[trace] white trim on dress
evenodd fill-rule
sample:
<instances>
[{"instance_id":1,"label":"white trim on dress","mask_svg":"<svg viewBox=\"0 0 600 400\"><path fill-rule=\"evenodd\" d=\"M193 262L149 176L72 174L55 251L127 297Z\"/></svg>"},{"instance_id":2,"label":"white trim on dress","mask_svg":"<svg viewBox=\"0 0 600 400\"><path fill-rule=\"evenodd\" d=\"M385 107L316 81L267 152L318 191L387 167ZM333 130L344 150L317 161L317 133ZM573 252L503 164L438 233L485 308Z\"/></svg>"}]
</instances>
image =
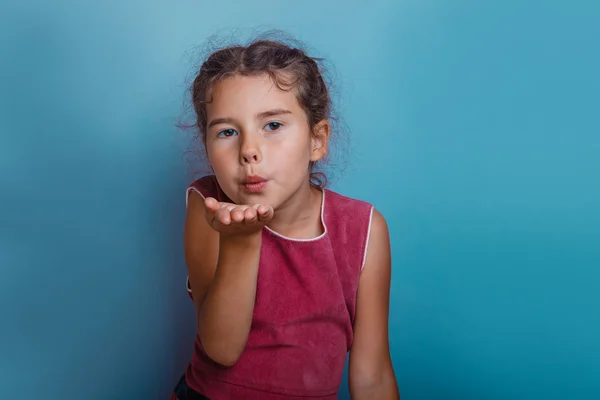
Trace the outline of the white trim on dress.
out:
<instances>
[{"instance_id":1,"label":"white trim on dress","mask_svg":"<svg viewBox=\"0 0 600 400\"><path fill-rule=\"evenodd\" d=\"M274 235L281 238L289 241L298 242L310 242L319 240L326 236L328 231L326 223L325 224L324 213L325 205L326 189L322 189L322 196L320 216L322 226L324 227L323 233L316 237L310 238L291 238L281 234L275 231L267 226L264 228Z\"/></svg>"},{"instance_id":2,"label":"white trim on dress","mask_svg":"<svg viewBox=\"0 0 600 400\"><path fill-rule=\"evenodd\" d=\"M372 219L374 211L374 207L372 205L371 208L369 219L368 231L366 236L365 247L364 252L362 265L360 271L362 272L365 266L366 262L366 258L368 249L370 234L371 233Z\"/></svg>"}]
</instances>

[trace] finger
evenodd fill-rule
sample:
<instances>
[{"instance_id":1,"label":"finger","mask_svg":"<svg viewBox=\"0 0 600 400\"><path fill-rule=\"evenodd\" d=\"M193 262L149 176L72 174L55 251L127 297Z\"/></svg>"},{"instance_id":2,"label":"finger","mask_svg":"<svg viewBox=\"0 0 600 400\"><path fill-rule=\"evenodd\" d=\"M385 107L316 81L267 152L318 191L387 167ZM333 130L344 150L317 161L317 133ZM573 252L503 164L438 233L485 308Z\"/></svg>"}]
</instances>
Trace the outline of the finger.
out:
<instances>
[{"instance_id":1,"label":"finger","mask_svg":"<svg viewBox=\"0 0 600 400\"><path fill-rule=\"evenodd\" d=\"M220 202L219 205L220 208L225 208L229 210L233 209L234 208L238 206L235 204L230 203L226 202Z\"/></svg>"},{"instance_id":2,"label":"finger","mask_svg":"<svg viewBox=\"0 0 600 400\"><path fill-rule=\"evenodd\" d=\"M230 225L231 223L231 217L230 213L227 209L223 208L220 208L215 214L215 219L219 222L224 225Z\"/></svg>"},{"instance_id":3,"label":"finger","mask_svg":"<svg viewBox=\"0 0 600 400\"><path fill-rule=\"evenodd\" d=\"M236 222L238 223L243 221L244 219L244 212L245 212L244 208L238 207L237 207L232 210L231 211L230 213L232 221Z\"/></svg>"},{"instance_id":4,"label":"finger","mask_svg":"<svg viewBox=\"0 0 600 400\"><path fill-rule=\"evenodd\" d=\"M250 225L252 225L258 221L258 215L256 210L250 207L244 211L244 220L245 224Z\"/></svg>"},{"instance_id":5,"label":"finger","mask_svg":"<svg viewBox=\"0 0 600 400\"><path fill-rule=\"evenodd\" d=\"M228 203L222 203L223 205L222 207L227 209L227 210L231 212L235 209L240 209L243 211L250 206L244 205L240 205Z\"/></svg>"},{"instance_id":6,"label":"finger","mask_svg":"<svg viewBox=\"0 0 600 400\"><path fill-rule=\"evenodd\" d=\"M265 205L260 205L257 210L258 212L258 216L259 220L263 221L271 219L274 213L272 207Z\"/></svg>"}]
</instances>

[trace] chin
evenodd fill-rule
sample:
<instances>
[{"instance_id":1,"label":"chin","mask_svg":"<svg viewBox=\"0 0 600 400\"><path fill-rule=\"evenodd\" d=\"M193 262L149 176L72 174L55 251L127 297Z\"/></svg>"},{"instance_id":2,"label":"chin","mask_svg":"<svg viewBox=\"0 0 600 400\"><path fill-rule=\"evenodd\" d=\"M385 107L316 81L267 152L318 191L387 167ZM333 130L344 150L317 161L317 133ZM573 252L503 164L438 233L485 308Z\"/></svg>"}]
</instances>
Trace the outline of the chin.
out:
<instances>
[{"instance_id":1,"label":"chin","mask_svg":"<svg viewBox=\"0 0 600 400\"><path fill-rule=\"evenodd\" d=\"M249 205L258 204L271 204L269 197L264 193L240 193L238 197L240 200L240 204L245 204Z\"/></svg>"}]
</instances>

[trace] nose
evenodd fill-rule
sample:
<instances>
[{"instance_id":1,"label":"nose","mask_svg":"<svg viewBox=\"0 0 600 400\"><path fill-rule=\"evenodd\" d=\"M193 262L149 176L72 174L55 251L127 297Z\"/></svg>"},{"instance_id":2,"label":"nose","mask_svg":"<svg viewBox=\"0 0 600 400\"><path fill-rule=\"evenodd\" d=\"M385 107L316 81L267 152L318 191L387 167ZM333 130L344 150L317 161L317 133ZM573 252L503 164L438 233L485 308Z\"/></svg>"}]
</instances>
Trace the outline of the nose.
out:
<instances>
[{"instance_id":1,"label":"nose","mask_svg":"<svg viewBox=\"0 0 600 400\"><path fill-rule=\"evenodd\" d=\"M242 139L240 142L240 162L243 164L254 164L259 163L262 159L262 155L260 149L259 141L255 138L242 135Z\"/></svg>"}]
</instances>

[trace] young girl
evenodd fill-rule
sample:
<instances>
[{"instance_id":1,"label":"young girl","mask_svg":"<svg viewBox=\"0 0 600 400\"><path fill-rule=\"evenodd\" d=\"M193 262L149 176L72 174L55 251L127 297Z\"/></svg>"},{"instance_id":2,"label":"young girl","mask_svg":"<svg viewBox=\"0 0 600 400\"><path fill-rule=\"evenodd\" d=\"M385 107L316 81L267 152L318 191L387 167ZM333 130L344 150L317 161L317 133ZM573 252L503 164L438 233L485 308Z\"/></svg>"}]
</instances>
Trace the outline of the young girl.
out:
<instances>
[{"instance_id":1,"label":"young girl","mask_svg":"<svg viewBox=\"0 0 600 400\"><path fill-rule=\"evenodd\" d=\"M235 46L222 49L209 56L193 83L192 94L198 127L213 174L193 182L187 191L187 215L185 225L185 253L188 275L187 289L194 302L197 316L197 333L192 360L171 399L260 400L336 399L349 350L349 388L353 400L398 400L399 395L390 357L388 337L388 317L391 268L389 236L385 219L370 204L343 196L325 188L323 176L315 172L315 167L327 153L331 130L330 119L331 99L318 64L302 51L277 41L257 40L247 47Z\"/></svg>"}]
</instances>

